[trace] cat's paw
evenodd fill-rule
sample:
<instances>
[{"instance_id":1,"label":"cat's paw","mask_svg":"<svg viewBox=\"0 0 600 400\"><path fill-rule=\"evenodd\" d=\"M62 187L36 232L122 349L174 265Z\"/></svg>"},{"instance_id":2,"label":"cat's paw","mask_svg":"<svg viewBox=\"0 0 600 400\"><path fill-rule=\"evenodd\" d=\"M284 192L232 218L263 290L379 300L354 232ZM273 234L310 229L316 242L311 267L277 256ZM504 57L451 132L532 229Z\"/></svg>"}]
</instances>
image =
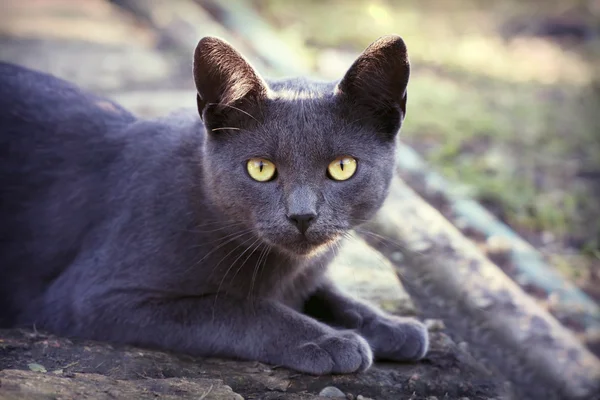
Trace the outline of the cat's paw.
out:
<instances>
[{"instance_id":1,"label":"cat's paw","mask_svg":"<svg viewBox=\"0 0 600 400\"><path fill-rule=\"evenodd\" d=\"M287 366L299 371L315 375L321 375L333 373L338 374L360 372L366 370L372 365L373 359L373 353L368 343L364 338L353 332L347 331L339 331L320 337L315 340L304 343L291 351Z\"/></svg>"},{"instance_id":2,"label":"cat's paw","mask_svg":"<svg viewBox=\"0 0 600 400\"><path fill-rule=\"evenodd\" d=\"M367 338L374 352L377 359L381 359L397 361L415 361L424 357L428 351L429 345L429 338L426 326L417 320L410 318L404 318L393 316L378 316L364 325L361 330L361 334Z\"/></svg>"}]
</instances>

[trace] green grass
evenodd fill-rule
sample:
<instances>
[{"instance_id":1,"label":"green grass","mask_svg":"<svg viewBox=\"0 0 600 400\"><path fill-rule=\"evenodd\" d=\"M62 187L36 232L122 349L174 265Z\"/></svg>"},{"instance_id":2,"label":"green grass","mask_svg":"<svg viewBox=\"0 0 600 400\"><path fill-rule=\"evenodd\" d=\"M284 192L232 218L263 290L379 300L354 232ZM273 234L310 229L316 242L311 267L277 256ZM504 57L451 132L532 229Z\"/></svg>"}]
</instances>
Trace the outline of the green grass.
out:
<instances>
[{"instance_id":1,"label":"green grass","mask_svg":"<svg viewBox=\"0 0 600 400\"><path fill-rule=\"evenodd\" d=\"M594 204L589 204L589 194L569 178L569 170L586 161L590 164L600 165L594 158L600 151L599 141L594 138L594 131L579 109L572 109L566 117L561 110L575 103L580 94L561 91L561 102L543 100L542 94L550 89L545 85L504 83L490 84L466 82L459 77L447 78L437 73L426 72L415 74L410 85L410 107L403 133L406 141L418 147L423 142L428 143L423 151L425 157L449 179L468 185L474 198L494 199L504 210L509 223L530 231L548 231L562 237L578 232L583 216L580 211L593 212ZM597 227L590 226L590 237Z\"/></svg>"}]
</instances>

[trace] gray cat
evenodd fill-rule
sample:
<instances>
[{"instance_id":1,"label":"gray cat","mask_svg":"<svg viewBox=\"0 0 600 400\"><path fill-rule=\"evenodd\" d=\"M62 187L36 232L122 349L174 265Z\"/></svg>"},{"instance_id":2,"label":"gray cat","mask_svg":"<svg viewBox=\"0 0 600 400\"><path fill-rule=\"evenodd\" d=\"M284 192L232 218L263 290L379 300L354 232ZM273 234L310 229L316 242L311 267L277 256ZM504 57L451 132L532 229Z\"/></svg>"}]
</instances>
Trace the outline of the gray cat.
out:
<instances>
[{"instance_id":1,"label":"gray cat","mask_svg":"<svg viewBox=\"0 0 600 400\"><path fill-rule=\"evenodd\" d=\"M385 199L394 170L395 141L405 113L409 64L403 39L389 35L376 41L357 59L340 82L322 83L299 79L266 82L234 48L218 38L206 37L200 41L195 52L193 73L197 90L197 109L150 121L140 120L114 102L85 92L64 80L9 64L0 64L0 326L32 326L59 334L163 349L203 356L217 356L260 361L312 374L349 373L368 369L374 358L402 361L422 359L428 348L427 330L414 319L394 317L341 293L325 273L337 242L351 229L372 217Z\"/></svg>"}]
</instances>

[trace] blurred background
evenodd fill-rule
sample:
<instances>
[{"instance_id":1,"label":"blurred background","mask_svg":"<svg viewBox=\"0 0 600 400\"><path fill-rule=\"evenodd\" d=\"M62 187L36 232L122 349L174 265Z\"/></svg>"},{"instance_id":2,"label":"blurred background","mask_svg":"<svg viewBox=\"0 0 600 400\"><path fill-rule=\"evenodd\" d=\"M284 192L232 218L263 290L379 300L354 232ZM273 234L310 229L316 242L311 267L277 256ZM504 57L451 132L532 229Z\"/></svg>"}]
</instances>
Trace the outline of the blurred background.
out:
<instances>
[{"instance_id":1,"label":"blurred background","mask_svg":"<svg viewBox=\"0 0 600 400\"><path fill-rule=\"evenodd\" d=\"M148 116L164 114L179 106L194 107L191 62L192 49L202 35L218 35L228 40L268 76L308 74L325 79L339 79L354 59L370 42L385 34L397 33L407 42L413 70L409 88L408 112L401 139L451 182L454 191L471 196L539 250L549 264L599 302L600 298L600 23L600 0L491 1L461 0L360 0L246 0L219 1L209 0L0 0L0 58L53 73L122 102L139 114Z\"/></svg>"},{"instance_id":2,"label":"blurred background","mask_svg":"<svg viewBox=\"0 0 600 400\"><path fill-rule=\"evenodd\" d=\"M269 0L253 2L262 14L277 27L283 39L304 48L308 64L320 75L335 78L357 53L376 37L392 32L400 34L406 40L413 68L409 91L408 111L401 137L447 178L471 195L545 254L551 264L592 292L600 288L600 86L599 76L600 1L422 1L300 1Z\"/></svg>"}]
</instances>

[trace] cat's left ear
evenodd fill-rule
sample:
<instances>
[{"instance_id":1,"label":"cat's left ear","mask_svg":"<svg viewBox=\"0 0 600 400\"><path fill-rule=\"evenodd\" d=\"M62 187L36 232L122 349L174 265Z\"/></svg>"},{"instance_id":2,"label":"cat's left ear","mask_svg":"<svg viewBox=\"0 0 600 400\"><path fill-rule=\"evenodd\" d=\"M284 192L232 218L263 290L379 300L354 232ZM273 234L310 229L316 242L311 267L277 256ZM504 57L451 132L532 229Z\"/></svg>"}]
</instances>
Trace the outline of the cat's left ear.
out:
<instances>
[{"instance_id":1,"label":"cat's left ear","mask_svg":"<svg viewBox=\"0 0 600 400\"><path fill-rule=\"evenodd\" d=\"M211 118L205 114L217 114L233 112L250 113L250 109L267 96L267 85L261 77L243 56L224 40L214 37L204 37L199 41L194 54L193 74L197 90L198 111L203 119Z\"/></svg>"},{"instance_id":2,"label":"cat's left ear","mask_svg":"<svg viewBox=\"0 0 600 400\"><path fill-rule=\"evenodd\" d=\"M378 131L383 132L390 136L395 136L398 131L406 113L407 88L410 72L410 66L405 43L399 35L388 35L380 38L371 44L356 60L336 87L336 94L355 111L362 113L375 124Z\"/></svg>"}]
</instances>

